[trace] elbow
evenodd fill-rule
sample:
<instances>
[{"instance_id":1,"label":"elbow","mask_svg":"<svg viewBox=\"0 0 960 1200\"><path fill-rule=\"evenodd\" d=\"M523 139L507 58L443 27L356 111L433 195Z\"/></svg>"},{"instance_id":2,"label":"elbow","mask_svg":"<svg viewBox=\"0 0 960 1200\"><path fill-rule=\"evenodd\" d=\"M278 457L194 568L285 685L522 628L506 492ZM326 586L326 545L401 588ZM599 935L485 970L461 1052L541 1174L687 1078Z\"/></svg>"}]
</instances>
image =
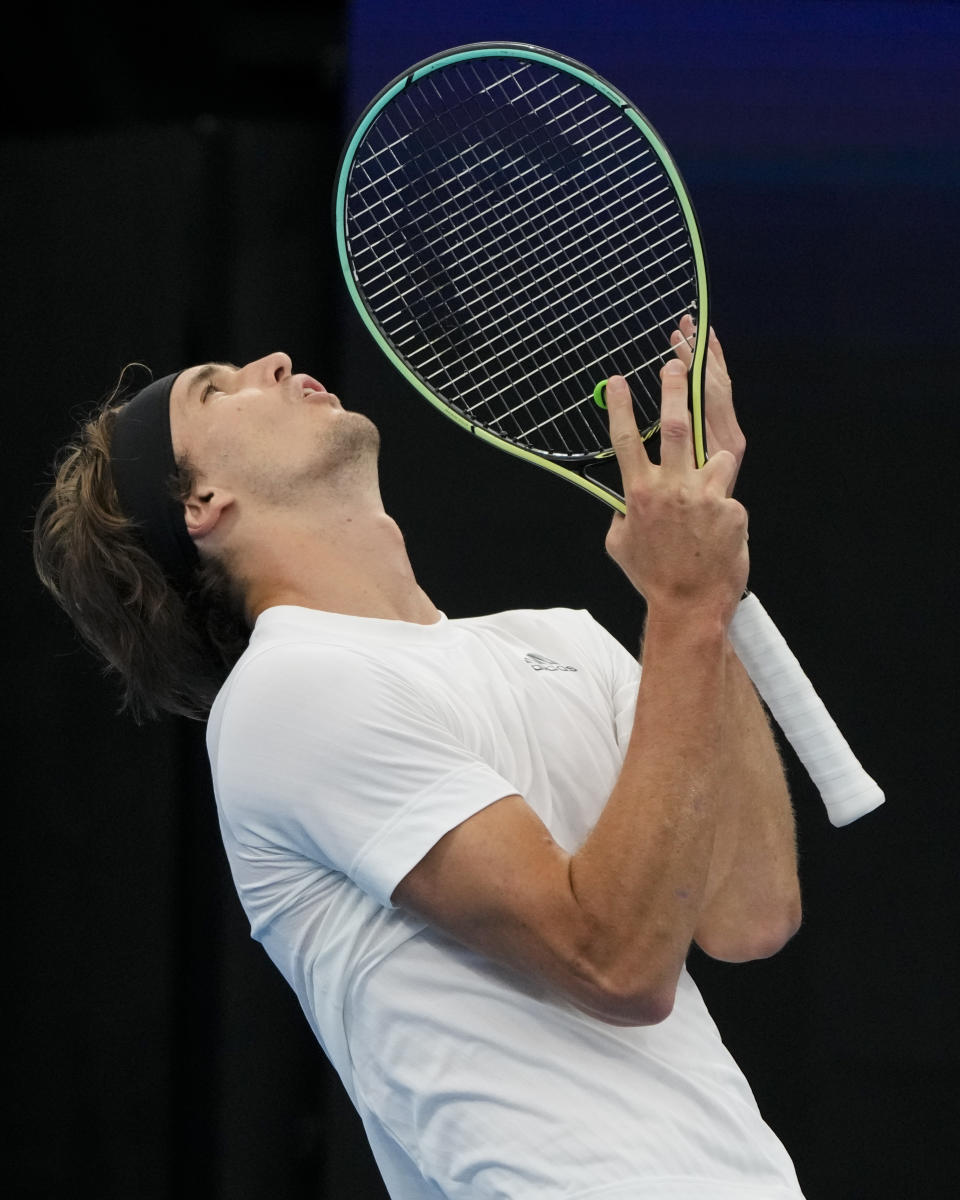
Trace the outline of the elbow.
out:
<instances>
[{"instance_id":1,"label":"elbow","mask_svg":"<svg viewBox=\"0 0 960 1200\"><path fill-rule=\"evenodd\" d=\"M625 996L619 995L609 995L606 999L606 1006L601 1018L605 1023L621 1026L650 1026L662 1023L672 1014L675 998L675 988L655 991L646 991Z\"/></svg>"},{"instance_id":2,"label":"elbow","mask_svg":"<svg viewBox=\"0 0 960 1200\"><path fill-rule=\"evenodd\" d=\"M770 958L783 949L801 927L802 915L799 902L773 917L739 926L698 932L696 939L698 945L707 955L720 961L738 963Z\"/></svg>"},{"instance_id":3,"label":"elbow","mask_svg":"<svg viewBox=\"0 0 960 1200\"><path fill-rule=\"evenodd\" d=\"M757 954L758 958L770 957L780 951L798 932L802 923L802 905L798 888L782 906L776 918L764 932L764 936L758 944L758 949L763 952Z\"/></svg>"},{"instance_id":4,"label":"elbow","mask_svg":"<svg viewBox=\"0 0 960 1200\"><path fill-rule=\"evenodd\" d=\"M752 961L770 958L780 952L792 938L800 925L790 924L771 926L753 931L740 950L740 958L728 958L728 961Z\"/></svg>"},{"instance_id":5,"label":"elbow","mask_svg":"<svg viewBox=\"0 0 960 1200\"><path fill-rule=\"evenodd\" d=\"M674 1007L677 986L690 942L678 940L676 932L663 922L650 920L642 930L635 929L626 936L620 922L598 919L578 909L579 918L565 947L564 991L577 1007L607 1024L623 1026L649 1026L661 1023L669 1017Z\"/></svg>"},{"instance_id":6,"label":"elbow","mask_svg":"<svg viewBox=\"0 0 960 1200\"><path fill-rule=\"evenodd\" d=\"M588 985L574 997L574 1003L585 1012L608 1024L623 1026L647 1026L659 1024L670 1016L675 1002L677 978L648 979L629 973L619 976L607 973L602 975L593 974Z\"/></svg>"}]
</instances>

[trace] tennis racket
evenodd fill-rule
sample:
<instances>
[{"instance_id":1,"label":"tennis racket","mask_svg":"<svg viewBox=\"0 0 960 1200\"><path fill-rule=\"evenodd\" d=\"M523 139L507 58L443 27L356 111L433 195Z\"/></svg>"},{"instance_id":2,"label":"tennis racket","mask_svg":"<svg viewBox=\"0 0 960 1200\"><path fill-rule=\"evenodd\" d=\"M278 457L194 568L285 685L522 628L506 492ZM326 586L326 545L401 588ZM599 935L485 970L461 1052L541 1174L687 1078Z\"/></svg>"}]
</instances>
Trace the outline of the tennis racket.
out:
<instances>
[{"instance_id":1,"label":"tennis racket","mask_svg":"<svg viewBox=\"0 0 960 1200\"><path fill-rule=\"evenodd\" d=\"M690 335L690 395L696 462L707 460L704 397L709 322L707 271L696 217L677 168L655 130L627 98L581 63L538 47L513 43L480 43L443 52L412 67L382 90L365 109L347 140L335 188L335 221L340 260L350 295L375 341L408 381L445 415L484 441L562 476L623 513L624 507L605 411L605 379L621 373L631 386L638 425L645 439L658 431L661 366L673 353L669 337L688 313L698 331ZM883 793L862 768L757 597L747 594L729 627L731 640L760 695L819 789L833 824L844 825L883 803Z\"/></svg>"}]
</instances>

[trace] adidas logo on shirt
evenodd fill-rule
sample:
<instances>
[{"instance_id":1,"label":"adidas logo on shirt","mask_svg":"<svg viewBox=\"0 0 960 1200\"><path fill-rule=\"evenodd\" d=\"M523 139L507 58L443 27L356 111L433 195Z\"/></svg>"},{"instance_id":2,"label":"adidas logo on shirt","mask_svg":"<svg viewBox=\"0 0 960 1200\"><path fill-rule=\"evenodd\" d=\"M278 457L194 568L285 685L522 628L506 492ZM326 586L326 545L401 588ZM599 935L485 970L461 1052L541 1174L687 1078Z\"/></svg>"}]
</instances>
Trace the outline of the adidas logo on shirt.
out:
<instances>
[{"instance_id":1,"label":"adidas logo on shirt","mask_svg":"<svg viewBox=\"0 0 960 1200\"><path fill-rule=\"evenodd\" d=\"M532 652L525 655L524 662L536 671L553 671L576 672L577 668L573 666L566 665L562 665L553 660L541 655Z\"/></svg>"}]
</instances>

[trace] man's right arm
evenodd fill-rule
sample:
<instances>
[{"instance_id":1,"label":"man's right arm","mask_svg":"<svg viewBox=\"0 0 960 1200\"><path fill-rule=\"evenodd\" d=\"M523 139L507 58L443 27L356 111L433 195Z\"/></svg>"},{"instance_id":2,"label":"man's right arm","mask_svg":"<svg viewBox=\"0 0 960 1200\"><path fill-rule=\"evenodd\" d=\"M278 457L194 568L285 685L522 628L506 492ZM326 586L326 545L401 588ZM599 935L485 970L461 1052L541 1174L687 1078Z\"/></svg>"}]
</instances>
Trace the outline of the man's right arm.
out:
<instances>
[{"instance_id":1,"label":"man's right arm","mask_svg":"<svg viewBox=\"0 0 960 1200\"><path fill-rule=\"evenodd\" d=\"M578 1006L609 1022L633 1024L657 1023L669 1013L679 975L702 909L715 832L726 663L725 630L747 580L746 517L741 506L726 495L735 467L732 456L720 452L699 472L693 463L684 370L679 364L664 370L661 466L650 464L636 429L626 383L611 379L607 392L612 437L624 482L628 513L614 519L606 547L648 602L644 666L632 733L619 778L590 836L573 856L563 851L520 796L507 797L465 821L442 838L396 888L393 899L474 949L546 980Z\"/></svg>"}]
</instances>

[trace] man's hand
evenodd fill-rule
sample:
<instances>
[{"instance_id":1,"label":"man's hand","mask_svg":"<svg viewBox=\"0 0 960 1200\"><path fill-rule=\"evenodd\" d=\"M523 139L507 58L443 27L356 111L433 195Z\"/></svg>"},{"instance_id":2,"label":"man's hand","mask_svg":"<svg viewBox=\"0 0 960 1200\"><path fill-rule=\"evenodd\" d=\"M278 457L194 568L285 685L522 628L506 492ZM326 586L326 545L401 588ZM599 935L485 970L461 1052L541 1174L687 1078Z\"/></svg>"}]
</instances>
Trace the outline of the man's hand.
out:
<instances>
[{"instance_id":1,"label":"man's hand","mask_svg":"<svg viewBox=\"0 0 960 1200\"><path fill-rule=\"evenodd\" d=\"M730 495L739 465L733 452L719 449L701 470L696 469L687 399L686 371L682 361L673 360L662 368L661 465L651 463L638 430L628 386L620 375L609 379L606 393L612 444L620 467L626 504L626 516L615 515L605 542L608 552L651 606L660 605L671 611L684 604L700 608L716 606L728 621L745 589L749 566L746 511Z\"/></svg>"},{"instance_id":2,"label":"man's hand","mask_svg":"<svg viewBox=\"0 0 960 1200\"><path fill-rule=\"evenodd\" d=\"M726 450L734 456L737 468L730 486L731 495L745 451L746 440L737 420L733 405L732 388L722 349L712 328L709 333L705 387L705 415L708 453L712 455L719 450ZM692 358L692 348L696 335L696 330L692 317L688 314L681 319L678 330L671 336L671 344L678 358L689 371Z\"/></svg>"}]
</instances>

